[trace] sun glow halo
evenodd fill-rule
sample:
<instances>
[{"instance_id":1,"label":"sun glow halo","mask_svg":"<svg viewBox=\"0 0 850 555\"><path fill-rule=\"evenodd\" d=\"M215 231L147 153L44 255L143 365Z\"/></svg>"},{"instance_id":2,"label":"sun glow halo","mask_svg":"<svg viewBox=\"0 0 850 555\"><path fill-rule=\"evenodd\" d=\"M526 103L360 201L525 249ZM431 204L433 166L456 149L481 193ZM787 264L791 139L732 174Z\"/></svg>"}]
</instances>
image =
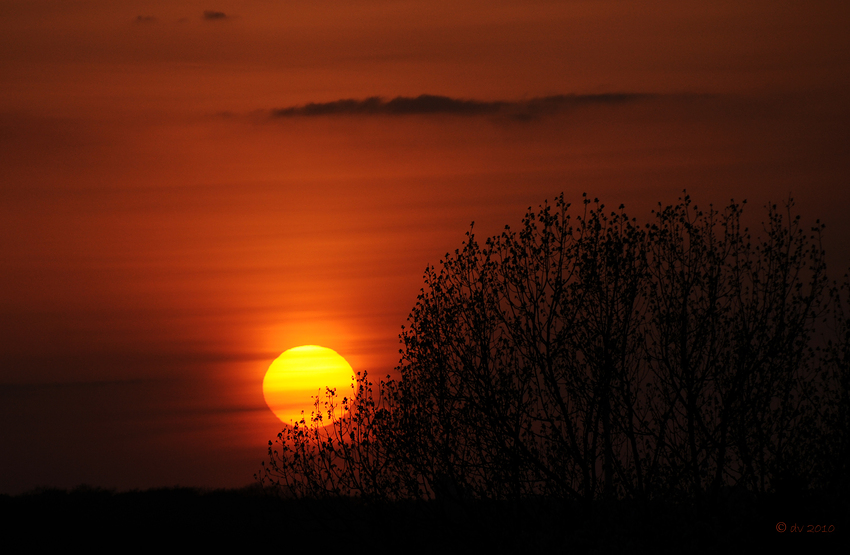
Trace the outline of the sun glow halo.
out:
<instances>
[{"instance_id":1,"label":"sun glow halo","mask_svg":"<svg viewBox=\"0 0 850 555\"><path fill-rule=\"evenodd\" d=\"M275 415L287 425L301 420L303 410L305 419L309 420L310 413L314 410L314 398L318 395L324 396L326 387L336 389L339 399L350 395L351 387L354 380L354 372L348 361L331 349L315 345L305 345L289 349L272 362L263 380L263 391L266 403Z\"/></svg>"}]
</instances>

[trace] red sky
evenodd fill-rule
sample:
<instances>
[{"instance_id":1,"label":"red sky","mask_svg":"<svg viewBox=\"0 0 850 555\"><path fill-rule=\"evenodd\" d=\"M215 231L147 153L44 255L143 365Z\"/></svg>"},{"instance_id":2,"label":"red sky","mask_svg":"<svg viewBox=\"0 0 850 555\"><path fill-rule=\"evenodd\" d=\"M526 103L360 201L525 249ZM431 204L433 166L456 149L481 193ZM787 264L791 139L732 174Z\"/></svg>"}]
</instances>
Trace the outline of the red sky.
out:
<instances>
[{"instance_id":1,"label":"red sky","mask_svg":"<svg viewBox=\"0 0 850 555\"><path fill-rule=\"evenodd\" d=\"M850 266L850 224L847 217L850 129L850 9L844 1L727 2L603 0L534 2L408 1L65 1L5 0L0 8L0 440L0 492L16 493L38 486L239 486L249 483L280 425L262 401L261 379L272 359L289 347L311 342L336 349L358 370L386 376L398 361L398 334L422 284L422 270L459 246L472 220L481 238L518 224L526 210L562 192L578 204L584 191L645 220L657 202L673 203L685 187L699 205L745 199L756 222L764 203L795 197L802 216L826 221L830 266L836 273ZM366 110L361 103L335 104L338 114L313 115L297 107L349 99L417 97L423 94L473 101L450 109ZM567 95L536 111L540 97Z\"/></svg>"}]
</instances>

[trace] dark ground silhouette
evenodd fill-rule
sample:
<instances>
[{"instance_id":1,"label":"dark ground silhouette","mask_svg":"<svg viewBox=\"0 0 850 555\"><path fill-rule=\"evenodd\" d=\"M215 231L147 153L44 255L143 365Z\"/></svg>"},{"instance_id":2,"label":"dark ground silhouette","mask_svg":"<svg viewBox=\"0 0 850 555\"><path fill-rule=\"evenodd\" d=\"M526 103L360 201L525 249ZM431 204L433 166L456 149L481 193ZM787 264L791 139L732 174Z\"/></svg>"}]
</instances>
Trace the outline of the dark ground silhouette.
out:
<instances>
[{"instance_id":1,"label":"dark ground silhouette","mask_svg":"<svg viewBox=\"0 0 850 555\"><path fill-rule=\"evenodd\" d=\"M325 551L353 553L450 552L528 553L538 552L577 553L746 553L785 548L815 553L840 552L849 545L850 506L835 495L809 493L801 495L730 496L716 506L700 508L661 502L641 506L620 500L597 505L591 515L578 506L570 506L543 499L526 499L517 503L477 501L458 505L440 501L407 501L372 503L357 498L313 499L286 499L258 488L235 490L202 490L178 487L125 492L82 487L69 491L52 489L0 497L5 544L20 540L28 551L44 546L122 549L132 546L184 549L235 547L271 549L276 552ZM790 532L795 523L805 531L808 524L833 526L834 533ZM776 531L777 522L785 522L788 528L783 534Z\"/></svg>"}]
</instances>

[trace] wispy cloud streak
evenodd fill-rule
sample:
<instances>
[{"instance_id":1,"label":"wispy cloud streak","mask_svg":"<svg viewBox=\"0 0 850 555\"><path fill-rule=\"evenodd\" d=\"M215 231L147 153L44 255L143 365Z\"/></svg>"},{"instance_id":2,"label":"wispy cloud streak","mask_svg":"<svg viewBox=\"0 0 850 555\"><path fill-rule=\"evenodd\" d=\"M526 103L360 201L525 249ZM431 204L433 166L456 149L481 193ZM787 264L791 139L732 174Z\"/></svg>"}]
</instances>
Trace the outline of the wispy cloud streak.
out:
<instances>
[{"instance_id":1,"label":"wispy cloud streak","mask_svg":"<svg viewBox=\"0 0 850 555\"><path fill-rule=\"evenodd\" d=\"M229 19L229 17L223 12L211 10L205 10L203 13L203 19L209 21L216 21L220 20Z\"/></svg>"},{"instance_id":2,"label":"wispy cloud streak","mask_svg":"<svg viewBox=\"0 0 850 555\"><path fill-rule=\"evenodd\" d=\"M271 110L271 116L278 118L330 116L395 116L440 114L470 116L492 115L503 116L519 120L529 120L556 113L560 111L587 105L600 104L619 104L652 98L656 95L637 93L607 93L603 94L571 95L558 95L534 98L518 101L485 101L424 94L416 97L396 97L390 100L375 96L360 100L356 99L341 99L336 101L321 103L311 103Z\"/></svg>"}]
</instances>

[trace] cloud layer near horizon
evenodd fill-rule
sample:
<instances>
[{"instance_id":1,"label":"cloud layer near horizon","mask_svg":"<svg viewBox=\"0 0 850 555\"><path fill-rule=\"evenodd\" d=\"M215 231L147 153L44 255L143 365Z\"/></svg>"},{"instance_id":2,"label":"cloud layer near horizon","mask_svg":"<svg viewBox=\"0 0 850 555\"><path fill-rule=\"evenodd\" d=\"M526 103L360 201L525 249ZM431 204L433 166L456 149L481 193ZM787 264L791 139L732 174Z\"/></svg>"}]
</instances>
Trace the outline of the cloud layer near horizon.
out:
<instances>
[{"instance_id":1,"label":"cloud layer near horizon","mask_svg":"<svg viewBox=\"0 0 850 555\"><path fill-rule=\"evenodd\" d=\"M423 94L416 97L398 96L389 100L376 96L361 99L344 99L321 103L309 103L302 105L286 107L272 110L271 115L278 118L347 115L370 116L378 115L393 116L436 114L463 115L467 116L496 115L519 120L529 120L579 106L619 104L652 98L658 95L639 93L605 93L601 94L567 94L539 97L518 101L489 101L455 98L437 95Z\"/></svg>"}]
</instances>

